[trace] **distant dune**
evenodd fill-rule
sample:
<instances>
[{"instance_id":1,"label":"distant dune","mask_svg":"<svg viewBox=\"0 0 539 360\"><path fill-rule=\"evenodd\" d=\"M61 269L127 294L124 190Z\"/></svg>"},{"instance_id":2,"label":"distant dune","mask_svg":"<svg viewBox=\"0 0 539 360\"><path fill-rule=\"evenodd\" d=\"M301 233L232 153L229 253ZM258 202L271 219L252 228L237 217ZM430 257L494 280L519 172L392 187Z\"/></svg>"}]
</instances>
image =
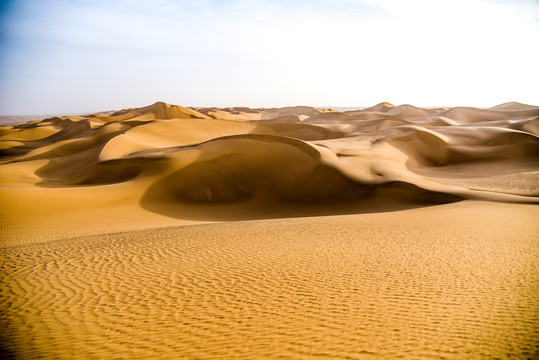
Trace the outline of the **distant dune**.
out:
<instances>
[{"instance_id":1,"label":"distant dune","mask_svg":"<svg viewBox=\"0 0 539 360\"><path fill-rule=\"evenodd\" d=\"M511 355L524 359L537 355L539 274L537 266L539 227L539 107L512 102L485 109L468 107L426 108L385 103L362 109L325 109L302 106L270 109L230 108L189 108L159 102L149 106L81 116L60 116L0 127L0 202L3 272L0 309L7 354L29 357L89 358L112 357L222 358L239 357L334 358L501 358Z\"/></svg>"},{"instance_id":2,"label":"distant dune","mask_svg":"<svg viewBox=\"0 0 539 360\"><path fill-rule=\"evenodd\" d=\"M77 117L56 117L1 129L0 145L3 157L0 167L0 182L7 184L32 184L36 187L75 188L85 185L84 191L94 191L88 186L122 184L140 199L140 204L144 209L174 217L206 220L214 215L187 215L184 207L215 204L249 206L253 217L258 217L254 204L259 204L260 218L267 217L266 211L283 206L324 205L352 207L368 211L370 207L379 205L379 197L395 203L420 204L452 202L461 199L479 199L525 203L535 203L539 194L537 178L539 146L539 108L516 103L505 104L489 109L461 108L424 109L408 105L395 106L386 102L363 110L344 112L306 107L267 109L232 108L186 108L163 103L157 103L146 107Z\"/></svg>"},{"instance_id":3,"label":"distant dune","mask_svg":"<svg viewBox=\"0 0 539 360\"><path fill-rule=\"evenodd\" d=\"M0 116L0 126L7 126L16 125L24 123L31 121L37 121L45 119L50 117L50 115L28 115L26 116Z\"/></svg>"}]
</instances>

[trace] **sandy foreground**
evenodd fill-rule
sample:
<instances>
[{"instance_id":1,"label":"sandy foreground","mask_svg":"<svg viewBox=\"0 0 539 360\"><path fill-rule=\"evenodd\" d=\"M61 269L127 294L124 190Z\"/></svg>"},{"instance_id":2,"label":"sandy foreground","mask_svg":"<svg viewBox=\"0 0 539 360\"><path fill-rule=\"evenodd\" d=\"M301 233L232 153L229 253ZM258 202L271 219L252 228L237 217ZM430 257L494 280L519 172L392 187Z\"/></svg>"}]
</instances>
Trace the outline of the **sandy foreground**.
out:
<instances>
[{"instance_id":1,"label":"sandy foreground","mask_svg":"<svg viewBox=\"0 0 539 360\"><path fill-rule=\"evenodd\" d=\"M539 357L539 107L510 102L490 109L460 108L426 109L382 103L368 109L344 112L304 107L273 109L225 108L192 109L158 102L148 107L77 117L58 117L0 128L0 204L1 236L0 340L5 355L17 358L186 358L190 359L259 358L383 359L404 358L488 359L503 358L533 359Z\"/></svg>"}]
</instances>

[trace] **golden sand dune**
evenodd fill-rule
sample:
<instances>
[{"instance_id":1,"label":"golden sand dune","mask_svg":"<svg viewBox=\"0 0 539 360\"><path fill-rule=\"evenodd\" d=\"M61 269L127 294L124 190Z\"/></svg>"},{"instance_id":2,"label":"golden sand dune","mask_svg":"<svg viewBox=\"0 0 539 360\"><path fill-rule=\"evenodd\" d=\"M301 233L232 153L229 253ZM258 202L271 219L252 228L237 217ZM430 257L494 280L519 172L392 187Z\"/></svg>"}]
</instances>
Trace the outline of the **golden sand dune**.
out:
<instances>
[{"instance_id":1,"label":"golden sand dune","mask_svg":"<svg viewBox=\"0 0 539 360\"><path fill-rule=\"evenodd\" d=\"M360 111L341 113L306 107L255 110L244 108L210 109L189 109L160 102L144 108L123 110L109 115L100 114L73 118L53 118L5 129L2 160L4 169L21 162L48 159L48 164L36 170L39 186L112 183L152 176L157 182L177 171L183 171L187 168L204 168L213 174L212 184L204 175L191 175L194 192L213 194L191 200L207 202L238 200L228 194L239 190L253 198L259 192L296 193L302 189L310 189L310 195L300 196L309 202L311 196L332 199L334 194L324 195L327 190L346 196L344 191L331 183L342 175L359 187L372 187L371 196L379 185L398 182L466 198L499 199L499 193L477 186L448 186L446 181L441 185L431 173L442 174L452 178L469 177L469 171L487 164L490 169L488 176L537 172L539 108L514 103L489 109L460 108L423 109L407 105L395 106L385 103ZM516 193L505 191L506 198L518 202L535 202L536 192L522 189ZM319 168L328 169L329 178L320 190L308 183L311 173L318 177ZM195 160L181 161L182 153L195 151L198 155ZM2 171L2 181L10 184L11 171ZM242 182L248 183L251 189L240 190ZM234 172L243 174L243 180L236 177ZM163 163L158 168L147 163ZM142 171L153 167L160 171ZM304 171L304 178L294 173ZM108 176L102 176L105 168Z\"/></svg>"},{"instance_id":2,"label":"golden sand dune","mask_svg":"<svg viewBox=\"0 0 539 360\"><path fill-rule=\"evenodd\" d=\"M0 199L2 276L0 305L3 348L19 358L232 358L468 358L532 358L537 355L539 286L538 249L539 227L539 107L510 102L491 108L422 108L384 103L366 109L341 112L304 106L272 109L228 108L187 108L159 102L150 106L82 116L57 117L0 128Z\"/></svg>"}]
</instances>

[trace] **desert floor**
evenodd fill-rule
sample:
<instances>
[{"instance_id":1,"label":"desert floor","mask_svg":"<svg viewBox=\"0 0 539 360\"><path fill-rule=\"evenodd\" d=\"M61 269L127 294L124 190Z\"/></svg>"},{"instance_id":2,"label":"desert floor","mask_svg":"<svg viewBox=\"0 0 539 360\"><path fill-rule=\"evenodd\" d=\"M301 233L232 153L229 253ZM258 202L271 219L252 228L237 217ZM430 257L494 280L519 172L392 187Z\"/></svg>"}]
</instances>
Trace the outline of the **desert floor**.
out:
<instances>
[{"instance_id":1,"label":"desert floor","mask_svg":"<svg viewBox=\"0 0 539 360\"><path fill-rule=\"evenodd\" d=\"M274 109L218 108L194 109L158 103L150 106L112 113L48 119L0 128L0 202L1 236L0 338L3 354L15 358L148 358L224 359L231 358L372 359L481 359L506 358L531 359L539 357L539 108L512 102L488 109L462 108L427 109L383 103L367 109L344 112L304 107Z\"/></svg>"}]
</instances>

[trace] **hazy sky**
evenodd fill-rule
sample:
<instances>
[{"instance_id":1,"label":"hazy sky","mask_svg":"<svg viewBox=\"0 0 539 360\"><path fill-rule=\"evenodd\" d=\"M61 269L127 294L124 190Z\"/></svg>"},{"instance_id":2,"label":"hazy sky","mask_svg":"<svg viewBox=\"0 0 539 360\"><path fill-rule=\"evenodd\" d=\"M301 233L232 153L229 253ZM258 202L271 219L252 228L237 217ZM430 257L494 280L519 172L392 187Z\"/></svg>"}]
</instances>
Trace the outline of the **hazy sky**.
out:
<instances>
[{"instance_id":1,"label":"hazy sky","mask_svg":"<svg viewBox=\"0 0 539 360\"><path fill-rule=\"evenodd\" d=\"M77 113L148 105L159 100L186 106L236 106L267 107L297 105L326 106L370 106L382 101L427 106L457 105L490 106L511 100L539 105L539 0L172 0L1 0L0 8L0 115Z\"/></svg>"}]
</instances>

